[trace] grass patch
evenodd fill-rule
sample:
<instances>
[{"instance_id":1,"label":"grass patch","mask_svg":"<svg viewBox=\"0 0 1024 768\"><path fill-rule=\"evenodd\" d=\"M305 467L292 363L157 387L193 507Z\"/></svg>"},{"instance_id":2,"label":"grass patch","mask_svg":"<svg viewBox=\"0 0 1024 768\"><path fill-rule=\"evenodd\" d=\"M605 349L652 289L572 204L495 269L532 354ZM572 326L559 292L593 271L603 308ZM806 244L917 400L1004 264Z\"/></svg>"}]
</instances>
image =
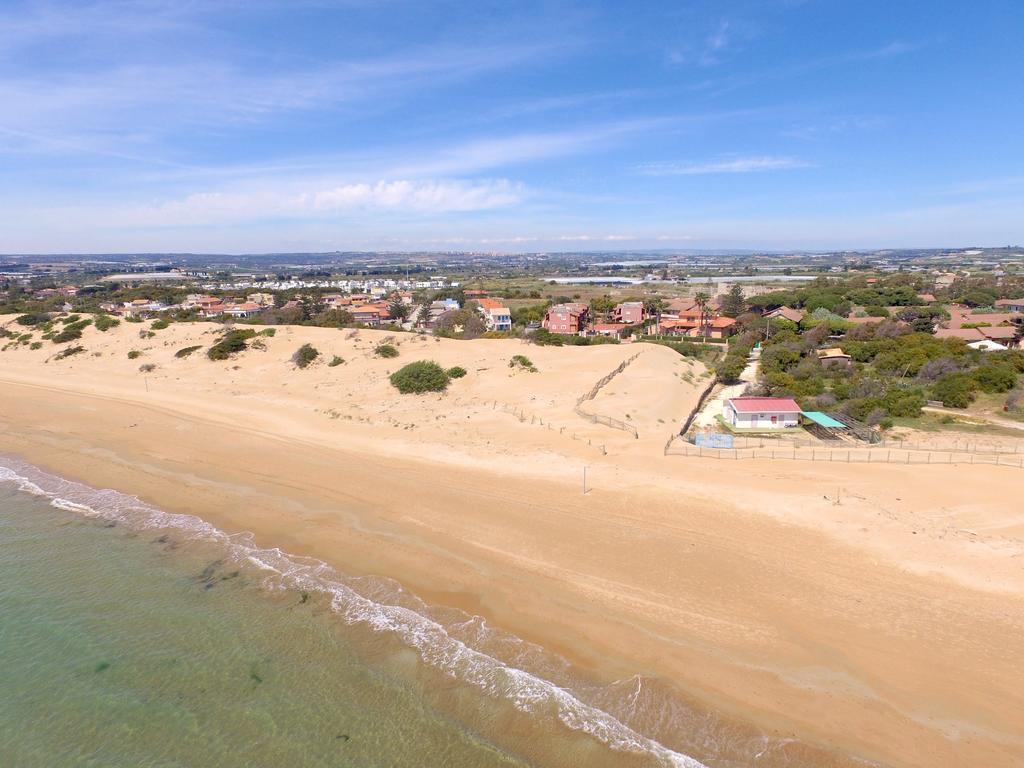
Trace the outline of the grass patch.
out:
<instances>
[{"instance_id":1,"label":"grass patch","mask_svg":"<svg viewBox=\"0 0 1024 768\"><path fill-rule=\"evenodd\" d=\"M399 356L399 351L393 345L387 344L379 344L374 351L375 355L382 358L395 358Z\"/></svg>"}]
</instances>

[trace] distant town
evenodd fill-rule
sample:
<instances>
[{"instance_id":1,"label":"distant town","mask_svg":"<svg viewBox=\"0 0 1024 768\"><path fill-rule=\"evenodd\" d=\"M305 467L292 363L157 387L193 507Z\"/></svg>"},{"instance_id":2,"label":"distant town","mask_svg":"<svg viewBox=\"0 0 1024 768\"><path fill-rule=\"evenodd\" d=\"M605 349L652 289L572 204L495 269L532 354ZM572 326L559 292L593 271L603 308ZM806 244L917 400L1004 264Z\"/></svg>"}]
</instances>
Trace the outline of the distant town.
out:
<instances>
[{"instance_id":1,"label":"distant town","mask_svg":"<svg viewBox=\"0 0 1024 768\"><path fill-rule=\"evenodd\" d=\"M377 328L462 339L519 337L539 345L627 344L644 341L667 345L712 367L724 393L697 424L716 431L772 430L797 426L793 414L814 414L802 425L863 435L911 420L949 418L949 411L968 413L988 424L1024 417L1019 377L1024 368L1020 346L1024 328L1024 248L779 254L726 253L430 254L310 254L239 257L185 255L4 257L0 263L0 313L16 314L26 333L6 331L5 347L75 341L75 320L56 332L52 319L91 313L114 320L177 322L209 321L245 325L303 325L340 328ZM45 326L51 330L36 339L30 329Z\"/></svg>"}]
</instances>

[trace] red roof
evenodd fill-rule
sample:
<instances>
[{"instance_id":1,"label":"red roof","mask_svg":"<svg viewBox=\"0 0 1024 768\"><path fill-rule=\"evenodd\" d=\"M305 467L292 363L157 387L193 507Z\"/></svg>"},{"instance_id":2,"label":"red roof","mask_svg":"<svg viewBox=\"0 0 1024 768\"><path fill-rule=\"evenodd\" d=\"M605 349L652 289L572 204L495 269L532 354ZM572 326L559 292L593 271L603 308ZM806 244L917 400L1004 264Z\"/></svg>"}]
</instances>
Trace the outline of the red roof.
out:
<instances>
[{"instance_id":1,"label":"red roof","mask_svg":"<svg viewBox=\"0 0 1024 768\"><path fill-rule=\"evenodd\" d=\"M799 413L803 411L793 398L757 397L735 397L728 401L737 412L742 413L760 412L789 413Z\"/></svg>"}]
</instances>

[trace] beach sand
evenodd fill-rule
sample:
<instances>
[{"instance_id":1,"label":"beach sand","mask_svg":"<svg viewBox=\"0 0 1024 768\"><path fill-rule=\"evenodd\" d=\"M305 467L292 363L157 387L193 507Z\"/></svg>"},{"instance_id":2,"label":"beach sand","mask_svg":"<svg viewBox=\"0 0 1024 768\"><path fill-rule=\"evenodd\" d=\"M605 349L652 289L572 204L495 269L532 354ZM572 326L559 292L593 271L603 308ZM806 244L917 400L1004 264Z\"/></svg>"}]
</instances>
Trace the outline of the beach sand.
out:
<instances>
[{"instance_id":1,"label":"beach sand","mask_svg":"<svg viewBox=\"0 0 1024 768\"><path fill-rule=\"evenodd\" d=\"M225 362L173 355L184 346L213 343L220 326L181 323L141 340L142 325L125 323L105 333L86 328L81 355L54 361L55 346L0 352L0 449L62 475L137 495L151 503L200 516L226 531L252 531L260 544L322 559L349 573L389 575L428 601L468 610L607 678L652 675L723 718L777 737L893 766L1019 766L1024 760L1024 522L1017 497L1024 471L1003 467L865 465L700 459L663 455L663 445L692 407L708 379L703 367L663 347L645 344L543 349L512 340L457 341L379 331L281 327L264 345ZM401 396L386 382L388 373L417 358L468 370L444 395ZM639 436L586 421L574 412L577 400L603 376L639 353L584 409L631 423ZM308 370L296 370L289 357L307 341L324 356ZM401 357L380 360L372 349L390 336ZM538 372L509 369L514 354L528 355ZM670 737L674 725L649 729ZM327 367L333 354L347 362Z\"/></svg>"}]
</instances>

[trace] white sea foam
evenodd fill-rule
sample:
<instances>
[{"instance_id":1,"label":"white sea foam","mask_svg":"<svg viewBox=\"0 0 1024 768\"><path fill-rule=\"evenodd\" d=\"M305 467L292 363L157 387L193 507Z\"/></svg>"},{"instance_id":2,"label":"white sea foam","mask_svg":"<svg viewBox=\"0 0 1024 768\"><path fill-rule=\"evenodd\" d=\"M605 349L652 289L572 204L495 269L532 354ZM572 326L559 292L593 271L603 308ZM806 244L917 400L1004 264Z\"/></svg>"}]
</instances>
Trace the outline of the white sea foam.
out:
<instances>
[{"instance_id":1,"label":"white sea foam","mask_svg":"<svg viewBox=\"0 0 1024 768\"><path fill-rule=\"evenodd\" d=\"M278 549L256 547L251 533L229 535L194 516L168 513L117 491L96 489L46 473L17 459L0 457L0 483L10 484L27 493L49 499L52 506L81 515L115 521L136 530L173 529L189 538L223 544L232 558L255 566L268 574L267 586L330 594L332 608L346 623L366 625L379 632L389 632L418 653L423 662L496 698L506 700L525 714L553 714L568 728L589 734L616 751L648 755L662 765L680 768L706 768L700 762L636 731L608 712L585 702L564 686L497 658L470 645L493 636L505 641L514 639L488 629L482 617L461 615L450 627L432 617L429 607L387 579L348 578L317 559L289 555ZM538 648L518 640L521 649Z\"/></svg>"}]
</instances>

